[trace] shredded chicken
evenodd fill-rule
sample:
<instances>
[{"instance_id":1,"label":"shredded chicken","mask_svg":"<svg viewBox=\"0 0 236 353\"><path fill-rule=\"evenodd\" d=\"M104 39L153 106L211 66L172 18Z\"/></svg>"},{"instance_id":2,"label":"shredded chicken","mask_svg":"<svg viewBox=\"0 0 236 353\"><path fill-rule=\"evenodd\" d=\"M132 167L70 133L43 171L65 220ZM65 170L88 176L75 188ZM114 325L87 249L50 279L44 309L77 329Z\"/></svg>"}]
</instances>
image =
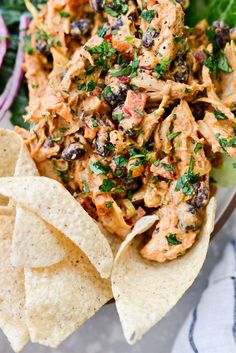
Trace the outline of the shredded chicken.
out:
<instances>
[{"instance_id":1,"label":"shredded chicken","mask_svg":"<svg viewBox=\"0 0 236 353\"><path fill-rule=\"evenodd\" d=\"M159 219L152 234L145 234L145 245L140 253L147 259L162 262L172 260L184 254L195 243L204 220L205 211L210 195L209 175L212 167L211 160L215 153L224 153L236 158L236 121L234 113L236 105L236 46L230 39L230 29L219 21L210 27L204 19L190 32L184 25L184 10L186 3L172 0L149 0L145 3L139 0L97 1L49 0L34 17L29 30L30 47L27 53L24 68L28 82L30 100L25 120L31 123L31 130L18 129L38 167L40 174L60 181L95 220L100 222L107 231L124 239L138 220L146 214L157 214Z\"/></svg>"}]
</instances>

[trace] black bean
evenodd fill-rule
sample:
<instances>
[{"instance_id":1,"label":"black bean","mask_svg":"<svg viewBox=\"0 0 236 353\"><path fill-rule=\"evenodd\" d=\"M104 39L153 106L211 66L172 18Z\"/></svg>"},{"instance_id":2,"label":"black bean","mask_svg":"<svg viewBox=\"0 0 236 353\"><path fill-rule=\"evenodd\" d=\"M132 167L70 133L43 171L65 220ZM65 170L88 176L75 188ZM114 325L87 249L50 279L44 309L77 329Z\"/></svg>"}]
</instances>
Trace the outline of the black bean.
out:
<instances>
[{"instance_id":1,"label":"black bean","mask_svg":"<svg viewBox=\"0 0 236 353\"><path fill-rule=\"evenodd\" d=\"M121 18L117 18L114 24L112 25L111 30L116 30L120 29L123 25L123 22Z\"/></svg>"},{"instance_id":2,"label":"black bean","mask_svg":"<svg viewBox=\"0 0 236 353\"><path fill-rule=\"evenodd\" d=\"M62 154L62 158L67 161L72 161L77 160L85 156L86 151L84 147L81 143L77 142L76 143L72 143L63 149Z\"/></svg>"},{"instance_id":3,"label":"black bean","mask_svg":"<svg viewBox=\"0 0 236 353\"><path fill-rule=\"evenodd\" d=\"M181 57L177 59L174 64L175 66L175 72L174 77L176 81L182 83L186 83L188 82L189 72L186 62Z\"/></svg>"},{"instance_id":4,"label":"black bean","mask_svg":"<svg viewBox=\"0 0 236 353\"><path fill-rule=\"evenodd\" d=\"M44 148L50 148L54 146L54 142L49 139L46 139L43 145Z\"/></svg>"},{"instance_id":5,"label":"black bean","mask_svg":"<svg viewBox=\"0 0 236 353\"><path fill-rule=\"evenodd\" d=\"M122 102L126 99L127 91L127 85L123 84L118 84L120 85L110 86L106 86L110 88L110 90L105 89L103 92L103 97L106 102L111 105L116 105Z\"/></svg>"},{"instance_id":6,"label":"black bean","mask_svg":"<svg viewBox=\"0 0 236 353\"><path fill-rule=\"evenodd\" d=\"M200 219L198 214L198 210L191 204L185 203L181 203L179 206L178 210L179 226L184 232L186 232L193 231L198 229L200 224Z\"/></svg>"},{"instance_id":7,"label":"black bean","mask_svg":"<svg viewBox=\"0 0 236 353\"><path fill-rule=\"evenodd\" d=\"M88 19L82 19L75 22L71 23L70 30L70 32L73 38L80 39L86 35L91 31L91 21Z\"/></svg>"},{"instance_id":8,"label":"black bean","mask_svg":"<svg viewBox=\"0 0 236 353\"><path fill-rule=\"evenodd\" d=\"M193 199L191 200L191 204L198 208L202 208L206 207L207 204L209 199L209 186L204 182L199 182L201 183L197 183L195 187L195 195Z\"/></svg>"},{"instance_id":9,"label":"black bean","mask_svg":"<svg viewBox=\"0 0 236 353\"><path fill-rule=\"evenodd\" d=\"M97 154L103 157L104 157L111 152L106 148L109 143L109 133L103 129L101 129L98 133L95 139L95 149Z\"/></svg>"},{"instance_id":10,"label":"black bean","mask_svg":"<svg viewBox=\"0 0 236 353\"><path fill-rule=\"evenodd\" d=\"M47 57L51 55L50 48L48 44L45 40L41 40L43 41L38 41L36 44L36 50L42 55Z\"/></svg>"},{"instance_id":11,"label":"black bean","mask_svg":"<svg viewBox=\"0 0 236 353\"><path fill-rule=\"evenodd\" d=\"M126 176L121 178L121 187L122 185L125 189L133 191L137 190L142 184L141 180L139 179L141 178L135 178L135 179L128 177L130 176Z\"/></svg>"},{"instance_id":12,"label":"black bean","mask_svg":"<svg viewBox=\"0 0 236 353\"><path fill-rule=\"evenodd\" d=\"M142 44L145 48L149 49L150 48L154 45L154 38L159 34L156 31L150 28L148 28L146 32L144 34L142 40Z\"/></svg>"},{"instance_id":13,"label":"black bean","mask_svg":"<svg viewBox=\"0 0 236 353\"><path fill-rule=\"evenodd\" d=\"M224 48L226 44L226 43L230 41L230 31L228 26L222 21L215 21L212 25L212 29L215 33L215 41L217 45L221 48Z\"/></svg>"}]
</instances>

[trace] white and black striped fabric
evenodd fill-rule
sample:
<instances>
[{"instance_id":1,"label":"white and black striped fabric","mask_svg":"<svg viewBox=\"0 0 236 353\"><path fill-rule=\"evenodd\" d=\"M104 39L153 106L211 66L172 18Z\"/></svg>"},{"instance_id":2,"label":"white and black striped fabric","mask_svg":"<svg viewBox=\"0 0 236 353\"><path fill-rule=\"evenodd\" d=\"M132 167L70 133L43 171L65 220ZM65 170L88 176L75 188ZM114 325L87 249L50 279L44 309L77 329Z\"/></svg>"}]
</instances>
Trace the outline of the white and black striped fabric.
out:
<instances>
[{"instance_id":1,"label":"white and black striped fabric","mask_svg":"<svg viewBox=\"0 0 236 353\"><path fill-rule=\"evenodd\" d=\"M192 311L187 318L176 339L171 353L236 353L236 240L232 240L227 246L222 259L211 273L208 286L203 293L197 306Z\"/></svg>"}]
</instances>

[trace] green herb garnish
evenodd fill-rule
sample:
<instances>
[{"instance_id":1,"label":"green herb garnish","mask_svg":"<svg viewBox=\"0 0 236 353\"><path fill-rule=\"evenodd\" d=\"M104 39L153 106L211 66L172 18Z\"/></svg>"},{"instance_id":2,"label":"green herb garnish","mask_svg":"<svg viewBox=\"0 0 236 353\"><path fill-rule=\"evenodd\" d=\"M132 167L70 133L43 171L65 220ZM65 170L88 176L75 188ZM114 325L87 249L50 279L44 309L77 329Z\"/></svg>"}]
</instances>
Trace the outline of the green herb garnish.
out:
<instances>
[{"instance_id":1,"label":"green herb garnish","mask_svg":"<svg viewBox=\"0 0 236 353\"><path fill-rule=\"evenodd\" d=\"M107 174L109 172L110 168L109 166L105 166L103 165L99 162L90 162L89 165L90 168L93 173L97 175L103 174Z\"/></svg>"},{"instance_id":2,"label":"green herb garnish","mask_svg":"<svg viewBox=\"0 0 236 353\"><path fill-rule=\"evenodd\" d=\"M193 171L195 160L191 155L188 171L183 174L183 175L179 177L176 184L175 191L179 191L182 190L183 194L187 196L192 195L193 191L194 193L194 188L192 184L196 183L199 177L199 174L193 174Z\"/></svg>"},{"instance_id":3,"label":"green herb garnish","mask_svg":"<svg viewBox=\"0 0 236 353\"><path fill-rule=\"evenodd\" d=\"M142 10L140 17L145 20L150 24L152 20L154 17L155 11L153 10L144 10L143 12Z\"/></svg>"},{"instance_id":4,"label":"green herb garnish","mask_svg":"<svg viewBox=\"0 0 236 353\"><path fill-rule=\"evenodd\" d=\"M179 132L175 132L171 133L166 136L167 140L169 141L175 138L181 134L180 130Z\"/></svg>"},{"instance_id":5,"label":"green herb garnish","mask_svg":"<svg viewBox=\"0 0 236 353\"><path fill-rule=\"evenodd\" d=\"M224 120L228 119L227 116L218 109L217 109L213 112L216 118L216 119L220 120Z\"/></svg>"},{"instance_id":6,"label":"green herb garnish","mask_svg":"<svg viewBox=\"0 0 236 353\"><path fill-rule=\"evenodd\" d=\"M123 167L127 166L128 162L128 159L126 157L122 156L117 156L119 157L115 157L113 158L117 166L122 167Z\"/></svg>"},{"instance_id":7,"label":"green herb garnish","mask_svg":"<svg viewBox=\"0 0 236 353\"><path fill-rule=\"evenodd\" d=\"M59 11L59 15L63 18L67 18L71 16L70 15L69 13L65 11L61 11L60 13Z\"/></svg>"},{"instance_id":8,"label":"green herb garnish","mask_svg":"<svg viewBox=\"0 0 236 353\"><path fill-rule=\"evenodd\" d=\"M109 201L106 205L106 209L107 207L108 209L112 207L113 203L113 201Z\"/></svg>"},{"instance_id":9,"label":"green herb garnish","mask_svg":"<svg viewBox=\"0 0 236 353\"><path fill-rule=\"evenodd\" d=\"M200 152L198 151L202 149L202 144L201 143L197 143L194 149L194 153Z\"/></svg>"},{"instance_id":10,"label":"green herb garnish","mask_svg":"<svg viewBox=\"0 0 236 353\"><path fill-rule=\"evenodd\" d=\"M170 65L171 61L172 60L162 60L153 70L157 75L157 77L158 79L164 76L169 65Z\"/></svg>"},{"instance_id":11,"label":"green herb garnish","mask_svg":"<svg viewBox=\"0 0 236 353\"><path fill-rule=\"evenodd\" d=\"M168 234L170 235L166 236L167 241L169 245L178 245L183 243L179 241L178 241L176 237L176 234Z\"/></svg>"},{"instance_id":12,"label":"green herb garnish","mask_svg":"<svg viewBox=\"0 0 236 353\"><path fill-rule=\"evenodd\" d=\"M101 191L105 192L109 192L115 187L115 183L112 181L108 179L104 179L102 184L99 188Z\"/></svg>"}]
</instances>

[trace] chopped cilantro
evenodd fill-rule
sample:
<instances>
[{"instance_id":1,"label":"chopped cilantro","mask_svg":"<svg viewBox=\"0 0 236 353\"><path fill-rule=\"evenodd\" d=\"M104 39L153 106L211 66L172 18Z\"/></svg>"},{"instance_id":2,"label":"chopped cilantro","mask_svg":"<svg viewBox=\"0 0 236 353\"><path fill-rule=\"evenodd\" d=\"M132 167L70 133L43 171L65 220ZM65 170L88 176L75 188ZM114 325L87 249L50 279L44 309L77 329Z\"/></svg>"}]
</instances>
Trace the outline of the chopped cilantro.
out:
<instances>
[{"instance_id":1,"label":"chopped cilantro","mask_svg":"<svg viewBox=\"0 0 236 353\"><path fill-rule=\"evenodd\" d=\"M154 166L158 167L160 164L160 160L155 161L154 164L153 162Z\"/></svg>"},{"instance_id":2,"label":"chopped cilantro","mask_svg":"<svg viewBox=\"0 0 236 353\"><path fill-rule=\"evenodd\" d=\"M189 88L185 88L184 92L185 94L189 94L191 91Z\"/></svg>"},{"instance_id":3,"label":"chopped cilantro","mask_svg":"<svg viewBox=\"0 0 236 353\"><path fill-rule=\"evenodd\" d=\"M99 123L97 119L93 119L91 120L92 122L92 126L96 128L97 127L99 126Z\"/></svg>"},{"instance_id":4,"label":"chopped cilantro","mask_svg":"<svg viewBox=\"0 0 236 353\"><path fill-rule=\"evenodd\" d=\"M118 169L116 171L115 169L114 175L118 178L122 176L123 172L122 170Z\"/></svg>"},{"instance_id":5,"label":"chopped cilantro","mask_svg":"<svg viewBox=\"0 0 236 353\"><path fill-rule=\"evenodd\" d=\"M99 27L98 30L98 36L102 38L104 38L104 37L106 34L109 28L109 26L106 22L103 26L104 27Z\"/></svg>"},{"instance_id":6,"label":"chopped cilantro","mask_svg":"<svg viewBox=\"0 0 236 353\"><path fill-rule=\"evenodd\" d=\"M214 50L213 53L211 53L206 50L204 50L205 54L207 54L208 57L204 60L204 65L209 68L211 74L212 73L216 73L218 76L218 74L220 70L224 72L228 73L232 72L232 69L229 64L227 58L223 52L219 50Z\"/></svg>"},{"instance_id":7,"label":"chopped cilantro","mask_svg":"<svg viewBox=\"0 0 236 353\"><path fill-rule=\"evenodd\" d=\"M85 193L89 193L90 191L90 190L86 182L86 181L83 180L82 182L83 186L83 192Z\"/></svg>"},{"instance_id":8,"label":"chopped cilantro","mask_svg":"<svg viewBox=\"0 0 236 353\"><path fill-rule=\"evenodd\" d=\"M29 34L30 35L26 35L24 38L24 50L28 55L32 55L33 53L33 49L31 45L31 35Z\"/></svg>"},{"instance_id":9,"label":"chopped cilantro","mask_svg":"<svg viewBox=\"0 0 236 353\"><path fill-rule=\"evenodd\" d=\"M135 38L133 36L129 35L127 35L124 39L124 41L131 41Z\"/></svg>"},{"instance_id":10,"label":"chopped cilantro","mask_svg":"<svg viewBox=\"0 0 236 353\"><path fill-rule=\"evenodd\" d=\"M115 77L128 76L130 75L132 71L132 68L129 64L128 66L119 68L117 69L113 69L111 72L111 77Z\"/></svg>"},{"instance_id":11,"label":"chopped cilantro","mask_svg":"<svg viewBox=\"0 0 236 353\"><path fill-rule=\"evenodd\" d=\"M89 75L94 72L94 67L90 65L86 70L86 75Z\"/></svg>"},{"instance_id":12,"label":"chopped cilantro","mask_svg":"<svg viewBox=\"0 0 236 353\"><path fill-rule=\"evenodd\" d=\"M168 67L171 62L171 60L162 60L153 70L157 75L157 77L158 79L164 76Z\"/></svg>"},{"instance_id":13,"label":"chopped cilantro","mask_svg":"<svg viewBox=\"0 0 236 353\"><path fill-rule=\"evenodd\" d=\"M111 8L109 7L105 7L104 12L108 14L113 17L118 17L119 15L119 13Z\"/></svg>"},{"instance_id":14,"label":"chopped cilantro","mask_svg":"<svg viewBox=\"0 0 236 353\"><path fill-rule=\"evenodd\" d=\"M113 201L109 201L106 205L106 208L111 208L113 204Z\"/></svg>"},{"instance_id":15,"label":"chopped cilantro","mask_svg":"<svg viewBox=\"0 0 236 353\"><path fill-rule=\"evenodd\" d=\"M128 159L125 157L121 155L122 156L115 157L113 158L117 166L122 167L123 167L127 166L128 162Z\"/></svg>"},{"instance_id":16,"label":"chopped cilantro","mask_svg":"<svg viewBox=\"0 0 236 353\"><path fill-rule=\"evenodd\" d=\"M135 93L139 93L139 89L136 85L132 84L130 84L130 89L134 91Z\"/></svg>"},{"instance_id":17,"label":"chopped cilantro","mask_svg":"<svg viewBox=\"0 0 236 353\"><path fill-rule=\"evenodd\" d=\"M83 90L85 87L85 83L81 83L77 85L77 89L79 90Z\"/></svg>"},{"instance_id":18,"label":"chopped cilantro","mask_svg":"<svg viewBox=\"0 0 236 353\"><path fill-rule=\"evenodd\" d=\"M54 142L58 142L62 140L62 137L51 137L53 138L49 138L49 140Z\"/></svg>"},{"instance_id":19,"label":"chopped cilantro","mask_svg":"<svg viewBox=\"0 0 236 353\"><path fill-rule=\"evenodd\" d=\"M61 11L60 13L59 11L59 15L63 18L67 18L71 16L70 15L69 13L65 11Z\"/></svg>"},{"instance_id":20,"label":"chopped cilantro","mask_svg":"<svg viewBox=\"0 0 236 353\"><path fill-rule=\"evenodd\" d=\"M189 169L183 175L179 177L176 184L175 191L178 191L182 190L183 194L187 196L192 194L194 192L194 188L192 184L196 183L199 177L199 174L193 174L193 170L195 161L193 157L191 156L190 160Z\"/></svg>"},{"instance_id":21,"label":"chopped cilantro","mask_svg":"<svg viewBox=\"0 0 236 353\"><path fill-rule=\"evenodd\" d=\"M106 86L103 91L103 95L106 97L110 97L113 93L110 86Z\"/></svg>"},{"instance_id":22,"label":"chopped cilantro","mask_svg":"<svg viewBox=\"0 0 236 353\"><path fill-rule=\"evenodd\" d=\"M115 187L115 183L112 181L108 179L104 179L102 184L99 188L101 191L105 192L109 192Z\"/></svg>"},{"instance_id":23,"label":"chopped cilantro","mask_svg":"<svg viewBox=\"0 0 236 353\"><path fill-rule=\"evenodd\" d=\"M224 120L228 119L227 116L218 109L217 109L213 112L216 118L216 119L220 120Z\"/></svg>"},{"instance_id":24,"label":"chopped cilantro","mask_svg":"<svg viewBox=\"0 0 236 353\"><path fill-rule=\"evenodd\" d=\"M118 194L120 193L124 193L125 191L125 189L120 187L118 187L114 189L114 192Z\"/></svg>"},{"instance_id":25,"label":"chopped cilantro","mask_svg":"<svg viewBox=\"0 0 236 353\"><path fill-rule=\"evenodd\" d=\"M126 198L130 200L131 201L133 196L132 193L132 191L130 190L128 190L126 196Z\"/></svg>"},{"instance_id":26,"label":"chopped cilantro","mask_svg":"<svg viewBox=\"0 0 236 353\"><path fill-rule=\"evenodd\" d=\"M86 50L91 54L93 55L104 56L107 58L111 57L112 55L116 53L116 49L112 47L112 45L106 40L105 40L100 44L98 45L93 47L89 47L85 45L84 48Z\"/></svg>"},{"instance_id":27,"label":"chopped cilantro","mask_svg":"<svg viewBox=\"0 0 236 353\"><path fill-rule=\"evenodd\" d=\"M139 62L138 57L136 52L135 51L134 58L131 65L130 64L126 66L120 67L121 68L111 70L111 77L115 77L128 76L130 75L131 78L134 78L136 76L136 72L139 65ZM124 65L123 63L122 65Z\"/></svg>"},{"instance_id":28,"label":"chopped cilantro","mask_svg":"<svg viewBox=\"0 0 236 353\"><path fill-rule=\"evenodd\" d=\"M89 165L90 168L93 173L97 175L103 174L107 174L109 172L110 168L109 166L105 166L103 165L99 162L90 162Z\"/></svg>"},{"instance_id":29,"label":"chopped cilantro","mask_svg":"<svg viewBox=\"0 0 236 353\"><path fill-rule=\"evenodd\" d=\"M167 163L161 163L162 167L166 170L173 172L174 172L174 167Z\"/></svg>"},{"instance_id":30,"label":"chopped cilantro","mask_svg":"<svg viewBox=\"0 0 236 353\"><path fill-rule=\"evenodd\" d=\"M120 114L112 114L112 119L115 120L121 121L124 117L122 113L118 113Z\"/></svg>"},{"instance_id":31,"label":"chopped cilantro","mask_svg":"<svg viewBox=\"0 0 236 353\"><path fill-rule=\"evenodd\" d=\"M96 83L92 80L90 81L89 81L87 85L87 90L86 88L87 92L89 92L93 91L96 86Z\"/></svg>"},{"instance_id":32,"label":"chopped cilantro","mask_svg":"<svg viewBox=\"0 0 236 353\"><path fill-rule=\"evenodd\" d=\"M114 144L108 143L105 145L105 149L109 151L111 151L115 150L115 147L112 145Z\"/></svg>"},{"instance_id":33,"label":"chopped cilantro","mask_svg":"<svg viewBox=\"0 0 236 353\"><path fill-rule=\"evenodd\" d=\"M176 237L176 234L171 234L171 233L167 236L166 237L167 241L169 245L178 245L183 243L179 241L178 241Z\"/></svg>"},{"instance_id":34,"label":"chopped cilantro","mask_svg":"<svg viewBox=\"0 0 236 353\"><path fill-rule=\"evenodd\" d=\"M226 147L236 147L236 138L233 138L228 141L226 138L220 138L220 133L216 133L218 134L215 134L216 139L218 140L219 144L223 150L223 151L227 153Z\"/></svg>"},{"instance_id":35,"label":"chopped cilantro","mask_svg":"<svg viewBox=\"0 0 236 353\"><path fill-rule=\"evenodd\" d=\"M145 20L149 23L151 23L151 22L154 17L155 11L153 10L144 10L143 12L142 10L140 17Z\"/></svg>"},{"instance_id":36,"label":"chopped cilantro","mask_svg":"<svg viewBox=\"0 0 236 353\"><path fill-rule=\"evenodd\" d=\"M201 151L202 148L202 144L201 143L197 143L194 149L194 153L198 153L200 149Z\"/></svg>"},{"instance_id":37,"label":"chopped cilantro","mask_svg":"<svg viewBox=\"0 0 236 353\"><path fill-rule=\"evenodd\" d=\"M63 133L68 131L69 129L70 128L61 127L63 128L59 128L59 131Z\"/></svg>"},{"instance_id":38,"label":"chopped cilantro","mask_svg":"<svg viewBox=\"0 0 236 353\"><path fill-rule=\"evenodd\" d=\"M221 54L219 58L218 64L218 68L222 71L228 73L232 72L232 69L229 64L226 56L222 51Z\"/></svg>"},{"instance_id":39,"label":"chopped cilantro","mask_svg":"<svg viewBox=\"0 0 236 353\"><path fill-rule=\"evenodd\" d=\"M169 134L166 136L168 141L169 141L175 138L181 134L181 133L179 130L178 132L174 132Z\"/></svg>"}]
</instances>

